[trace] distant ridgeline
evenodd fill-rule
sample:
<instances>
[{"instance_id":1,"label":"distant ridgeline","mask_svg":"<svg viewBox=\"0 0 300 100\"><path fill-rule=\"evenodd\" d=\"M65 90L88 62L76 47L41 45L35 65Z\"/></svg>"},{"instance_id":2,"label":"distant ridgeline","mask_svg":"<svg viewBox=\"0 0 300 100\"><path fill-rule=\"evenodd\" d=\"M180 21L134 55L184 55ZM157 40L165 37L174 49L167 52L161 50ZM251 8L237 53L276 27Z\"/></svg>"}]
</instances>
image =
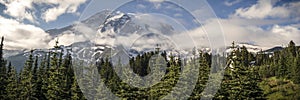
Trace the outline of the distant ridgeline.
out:
<instances>
[{"instance_id":1,"label":"distant ridgeline","mask_svg":"<svg viewBox=\"0 0 300 100\"><path fill-rule=\"evenodd\" d=\"M181 61L180 57L169 55L164 51L158 52L150 51L131 58L129 62L131 70L140 76L147 76L150 72L149 61L153 55L161 55L166 61L167 68L164 76L159 83L147 88L139 88L131 86L119 77L113 67L110 59L105 57L96 62L95 67L102 78L102 82L109 88L111 92L120 98L127 99L160 99L169 94L172 90L176 90L175 86L177 83L182 73L182 68L188 68L192 65L199 66L199 73L196 85L192 93L189 98L191 100L198 100L201 98L226 99L286 99L295 100L300 99L300 50L292 40L287 47L274 52L272 57L268 54L259 52L255 54L248 52L246 47L237 48L233 42L232 46L232 50L226 58L226 64L219 68L214 68L210 65L213 65L225 62L212 62L212 59L222 59L223 56L213 55L200 51L186 61ZM102 87L90 88L92 87L79 87L79 84L83 84L94 81L91 79L83 79L77 78L82 74L74 75L74 67L80 67L85 68L90 66L82 66L76 65L78 61L74 61L70 53L66 52L60 52L61 47L57 43L54 47L54 51L48 52L43 56L34 55L32 50L19 74L14 66L3 58L3 43L4 37L2 37L0 51L0 100L20 100L27 99L52 100L65 99L69 100L102 99L107 99ZM202 93L209 78L216 76L221 69L225 69L224 77L219 90L214 96L207 93ZM166 59L167 55L171 59ZM90 93L96 93L92 96ZM188 79L185 83L189 83ZM128 71L124 70L123 73Z\"/></svg>"}]
</instances>

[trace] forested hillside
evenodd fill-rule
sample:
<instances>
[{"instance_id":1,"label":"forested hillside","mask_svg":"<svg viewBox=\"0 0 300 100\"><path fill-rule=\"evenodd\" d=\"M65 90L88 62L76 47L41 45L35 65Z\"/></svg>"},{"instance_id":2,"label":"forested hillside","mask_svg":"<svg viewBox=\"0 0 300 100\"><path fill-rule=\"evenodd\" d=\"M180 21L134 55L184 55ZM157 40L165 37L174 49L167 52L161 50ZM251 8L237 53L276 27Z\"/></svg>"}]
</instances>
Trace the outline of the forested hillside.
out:
<instances>
[{"instance_id":1,"label":"forested hillside","mask_svg":"<svg viewBox=\"0 0 300 100\"><path fill-rule=\"evenodd\" d=\"M201 98L226 99L282 99L295 100L300 99L300 49L292 40L288 46L282 50L271 53L259 52L254 54L247 51L246 47L237 48L233 42L231 47L233 50L227 57L227 63L221 68L211 68L212 63L211 59L224 57L220 55L213 55L199 50L199 54L195 54L195 56L184 61L173 55L169 55L164 51L153 51L138 55L130 59L130 67L133 72L141 76L147 76L150 72L150 67L154 67L148 64L152 56L157 55L165 59L167 68L164 76L159 83L147 88L138 88L130 85L117 76L117 72L113 69L111 60L107 57L101 58L97 62L95 67L100 75L104 84L109 88L111 92L120 98L127 99L148 99L153 100L160 99L169 94L173 90L177 90L174 87L178 81L182 71L182 66L189 68L194 66L199 66L199 76L195 87L192 93L189 97L190 100L197 100ZM107 99L101 87L93 88L80 88L78 84L88 84L92 79L75 78L84 75L89 75L89 71L83 71L86 73L74 73L74 67L86 68L90 66L84 66L78 61L74 62L70 53L64 55L57 43L54 47L56 51L45 53L40 62L38 56L30 54L22 70L18 73L15 67L9 62L2 57L3 53L2 51L5 44L2 36L0 55L0 100L29 100L36 99L43 100L47 99L52 100L74 100L97 99ZM213 70L225 69L224 77L222 81L221 86L216 95L206 95L202 93L206 85L210 74L218 74ZM196 70L191 70L184 73L188 73ZM87 94L83 95L82 91ZM122 72L126 72L125 68ZM161 65L154 65L157 67ZM94 93L97 95L92 95Z\"/></svg>"}]
</instances>

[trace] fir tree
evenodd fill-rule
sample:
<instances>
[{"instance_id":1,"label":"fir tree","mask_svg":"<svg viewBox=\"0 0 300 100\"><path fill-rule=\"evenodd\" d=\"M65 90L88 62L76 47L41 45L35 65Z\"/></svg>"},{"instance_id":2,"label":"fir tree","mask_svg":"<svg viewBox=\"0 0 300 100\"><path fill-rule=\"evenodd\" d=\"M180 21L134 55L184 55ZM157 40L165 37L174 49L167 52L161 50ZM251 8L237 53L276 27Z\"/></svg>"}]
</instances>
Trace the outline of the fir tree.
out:
<instances>
[{"instance_id":1,"label":"fir tree","mask_svg":"<svg viewBox=\"0 0 300 100\"><path fill-rule=\"evenodd\" d=\"M38 92L39 93L35 96L37 96L39 100L45 100L46 98L48 78L48 70L46 66L46 64L47 58L46 60L47 55L45 53L44 57L40 63L40 67L38 69L37 75L38 77L36 83L37 84L36 89Z\"/></svg>"},{"instance_id":2,"label":"fir tree","mask_svg":"<svg viewBox=\"0 0 300 100\"><path fill-rule=\"evenodd\" d=\"M71 91L71 99L74 100L85 100L85 98L77 82L75 77L73 78L74 80L72 84Z\"/></svg>"},{"instance_id":3,"label":"fir tree","mask_svg":"<svg viewBox=\"0 0 300 100\"><path fill-rule=\"evenodd\" d=\"M63 91L61 87L61 86L63 82L63 79L62 81L61 76L63 76L61 72L61 67L59 63L59 57L56 57L59 55L57 51L57 48L56 49L55 47L56 51L52 53L52 55L50 65L49 75L48 82L49 82L48 85L47 95L47 99L53 99L57 100L62 98ZM57 46L57 45L55 46L56 48Z\"/></svg>"},{"instance_id":4,"label":"fir tree","mask_svg":"<svg viewBox=\"0 0 300 100\"><path fill-rule=\"evenodd\" d=\"M250 67L245 66L245 63L243 63L248 52L242 48L242 50L237 49L233 51L229 57L229 66L231 67L227 67L225 73L221 88L215 98L216 99L264 99L263 93L259 86L258 87L259 77L255 76L257 75L257 71L254 70Z\"/></svg>"},{"instance_id":5,"label":"fir tree","mask_svg":"<svg viewBox=\"0 0 300 100\"><path fill-rule=\"evenodd\" d=\"M203 53L203 51L199 51L199 58L198 56L197 61L199 61L199 71L198 80L193 92L193 93L190 98L191 99L196 99L205 98L205 96L201 94L203 91L206 85L210 71L209 63L208 59L209 60L208 54L207 53Z\"/></svg>"},{"instance_id":6,"label":"fir tree","mask_svg":"<svg viewBox=\"0 0 300 100\"><path fill-rule=\"evenodd\" d=\"M287 73L288 70L286 65L285 64L286 58L283 56L282 55L279 59L278 63L276 64L278 68L277 76L281 78L285 78L288 72Z\"/></svg>"},{"instance_id":7,"label":"fir tree","mask_svg":"<svg viewBox=\"0 0 300 100\"><path fill-rule=\"evenodd\" d=\"M48 85L52 82L49 81L50 73L50 60L51 62L50 58L51 59L50 55L51 57L51 52L47 52L46 54L45 52L45 55L42 61L41 62L39 70L39 81L43 82L42 83L41 91L42 95L41 98L46 99L48 96L48 92L47 94L48 89Z\"/></svg>"},{"instance_id":8,"label":"fir tree","mask_svg":"<svg viewBox=\"0 0 300 100\"><path fill-rule=\"evenodd\" d=\"M61 69L62 67L61 73L63 74L62 79L63 81L61 86L62 86L63 93L62 96L64 99L68 99L71 98L71 92L72 84L74 80L73 77L74 79L74 72L72 68L71 69L72 64L71 60L72 61L71 55L68 53L66 57L65 55L65 57L62 64Z\"/></svg>"},{"instance_id":9,"label":"fir tree","mask_svg":"<svg viewBox=\"0 0 300 100\"><path fill-rule=\"evenodd\" d=\"M296 57L297 53L296 44L291 40L289 43L288 48L287 46L289 54L289 55L293 57Z\"/></svg>"},{"instance_id":10,"label":"fir tree","mask_svg":"<svg viewBox=\"0 0 300 100\"><path fill-rule=\"evenodd\" d=\"M40 90L41 90L42 85L39 79L38 70L38 56L35 56L34 66L33 69L32 74L32 78L33 90L32 88L33 93L33 97L37 99L41 97L41 93L42 94Z\"/></svg>"},{"instance_id":11,"label":"fir tree","mask_svg":"<svg viewBox=\"0 0 300 100\"><path fill-rule=\"evenodd\" d=\"M0 47L0 99L5 99L5 98L7 94L6 92L7 78L6 62L3 58L3 48L4 44L3 46L4 37L2 37Z\"/></svg>"},{"instance_id":12,"label":"fir tree","mask_svg":"<svg viewBox=\"0 0 300 100\"><path fill-rule=\"evenodd\" d=\"M8 68L8 78L7 83L8 81L6 89L7 93L7 99L15 100L20 98L17 97L19 96L18 93L19 92L18 89L19 91L18 86L18 77L15 67L11 66L11 63L9 63Z\"/></svg>"},{"instance_id":13,"label":"fir tree","mask_svg":"<svg viewBox=\"0 0 300 100\"><path fill-rule=\"evenodd\" d=\"M294 60L294 64L292 70L292 75L293 75L292 79L295 83L300 84L300 49L299 47L298 53L295 59Z\"/></svg>"},{"instance_id":14,"label":"fir tree","mask_svg":"<svg viewBox=\"0 0 300 100\"><path fill-rule=\"evenodd\" d=\"M48 85L47 95L47 99L54 99L56 100L60 98L60 94L58 93L62 92L58 90L60 90L59 87L59 77L58 77L59 75L57 63L56 61L57 61L56 55L55 53L51 61L52 62L51 64L49 76L48 81L49 82Z\"/></svg>"},{"instance_id":15,"label":"fir tree","mask_svg":"<svg viewBox=\"0 0 300 100\"><path fill-rule=\"evenodd\" d=\"M33 89L34 84L33 81L32 77L33 79L33 74L32 70L34 65L33 55L33 51L32 49L28 59L25 64L24 68L21 73L20 80L21 78L20 83L20 87L22 87L20 96L21 99L29 100L32 99L36 99L38 98L34 98L33 90L34 88Z\"/></svg>"}]
</instances>

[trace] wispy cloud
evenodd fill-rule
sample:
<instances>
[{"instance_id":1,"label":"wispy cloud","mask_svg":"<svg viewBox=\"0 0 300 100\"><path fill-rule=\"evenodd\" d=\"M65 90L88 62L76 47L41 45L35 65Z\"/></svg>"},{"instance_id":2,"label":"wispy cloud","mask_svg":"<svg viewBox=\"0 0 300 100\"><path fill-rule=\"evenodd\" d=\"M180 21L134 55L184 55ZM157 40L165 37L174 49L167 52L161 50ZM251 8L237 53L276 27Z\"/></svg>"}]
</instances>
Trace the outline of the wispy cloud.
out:
<instances>
[{"instance_id":1,"label":"wispy cloud","mask_svg":"<svg viewBox=\"0 0 300 100\"><path fill-rule=\"evenodd\" d=\"M229 2L231 1L226 1L223 3L227 6L231 6L241 2L241 0L237 0L233 1Z\"/></svg>"}]
</instances>

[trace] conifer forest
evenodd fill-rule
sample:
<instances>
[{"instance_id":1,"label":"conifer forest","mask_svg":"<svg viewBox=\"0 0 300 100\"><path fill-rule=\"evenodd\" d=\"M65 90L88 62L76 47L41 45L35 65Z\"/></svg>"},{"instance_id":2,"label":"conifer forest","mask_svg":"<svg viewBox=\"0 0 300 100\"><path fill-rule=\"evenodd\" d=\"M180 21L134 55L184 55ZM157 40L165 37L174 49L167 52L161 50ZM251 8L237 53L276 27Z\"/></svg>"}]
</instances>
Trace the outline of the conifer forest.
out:
<instances>
[{"instance_id":1,"label":"conifer forest","mask_svg":"<svg viewBox=\"0 0 300 100\"><path fill-rule=\"evenodd\" d=\"M164 76L159 83L147 88L139 88L131 86L118 77L117 72L113 69L111 61L108 57L101 58L96 62L94 67L101 77L105 86L107 86L114 95L122 99L153 100L161 99L173 90L176 90L176 85L182 70L181 64L187 63L185 67L192 66L188 63L194 63L193 65L199 66L199 73L195 88L192 90L192 94L187 98L190 100L197 100L208 97L218 100L247 99L265 99L300 100L300 47L296 45L293 41L290 41L287 47L281 50L275 52L271 55L260 52L256 53L248 52L246 47L238 47L233 43L231 47L234 50L226 56L216 55L221 57L212 56L210 53L199 51L187 61L182 61L177 57L168 54L164 51L152 51L137 56L130 59L130 67L133 72L141 76L144 76L150 73L150 68L149 61L153 55L159 55L165 59L167 68ZM95 88L91 87L81 87L77 84L87 84L93 79L83 78L77 78L84 74L79 72L75 76L74 67L85 68L93 68L80 63L80 61L74 63L70 53L58 52L61 48L56 45L54 47L57 51L46 52L42 58L33 54L34 50L31 50L31 53L20 71L8 61L2 57L5 42L2 36L0 57L0 100L65 100L110 99L105 97L106 93L102 91L103 88L99 87ZM213 70L224 69L224 75L220 87L215 95L207 95L203 92L210 74L216 74ZM211 59L219 58L226 57L226 64L221 68L211 68L212 63ZM90 71L85 71L84 75L88 75ZM82 91L86 92L85 96ZM125 68L122 72L126 72Z\"/></svg>"},{"instance_id":2,"label":"conifer forest","mask_svg":"<svg viewBox=\"0 0 300 100\"><path fill-rule=\"evenodd\" d=\"M300 0L0 0L0 100L300 100Z\"/></svg>"}]
</instances>

